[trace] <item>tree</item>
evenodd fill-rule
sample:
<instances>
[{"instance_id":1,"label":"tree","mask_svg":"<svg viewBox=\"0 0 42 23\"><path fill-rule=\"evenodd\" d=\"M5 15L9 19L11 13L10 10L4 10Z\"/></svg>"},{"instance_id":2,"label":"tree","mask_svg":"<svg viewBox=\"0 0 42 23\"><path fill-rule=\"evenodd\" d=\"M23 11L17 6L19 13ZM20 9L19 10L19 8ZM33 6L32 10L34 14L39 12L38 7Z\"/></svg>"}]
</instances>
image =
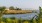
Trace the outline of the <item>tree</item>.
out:
<instances>
[{"instance_id":1,"label":"tree","mask_svg":"<svg viewBox=\"0 0 42 23\"><path fill-rule=\"evenodd\" d=\"M21 8L17 8L16 6L16 10L21 10Z\"/></svg>"},{"instance_id":2,"label":"tree","mask_svg":"<svg viewBox=\"0 0 42 23\"><path fill-rule=\"evenodd\" d=\"M39 5L39 11L40 11L38 19L38 23L40 23L41 11L41 7Z\"/></svg>"},{"instance_id":3,"label":"tree","mask_svg":"<svg viewBox=\"0 0 42 23\"><path fill-rule=\"evenodd\" d=\"M11 6L10 5L9 10L14 10L14 8L15 7Z\"/></svg>"},{"instance_id":4,"label":"tree","mask_svg":"<svg viewBox=\"0 0 42 23\"><path fill-rule=\"evenodd\" d=\"M39 9L40 13L39 11L39 16L37 20L36 19L37 23L40 23L41 11L41 7L39 5Z\"/></svg>"},{"instance_id":5,"label":"tree","mask_svg":"<svg viewBox=\"0 0 42 23\"><path fill-rule=\"evenodd\" d=\"M4 6L2 7L0 7L0 10L2 14L3 12L6 8L5 6Z\"/></svg>"},{"instance_id":6,"label":"tree","mask_svg":"<svg viewBox=\"0 0 42 23\"><path fill-rule=\"evenodd\" d=\"M0 15L1 17L4 12L6 8L5 6L1 7L0 8Z\"/></svg>"},{"instance_id":7,"label":"tree","mask_svg":"<svg viewBox=\"0 0 42 23\"><path fill-rule=\"evenodd\" d=\"M0 23L1 23L1 18L4 12L6 7L2 6L4 7L0 7Z\"/></svg>"}]
</instances>

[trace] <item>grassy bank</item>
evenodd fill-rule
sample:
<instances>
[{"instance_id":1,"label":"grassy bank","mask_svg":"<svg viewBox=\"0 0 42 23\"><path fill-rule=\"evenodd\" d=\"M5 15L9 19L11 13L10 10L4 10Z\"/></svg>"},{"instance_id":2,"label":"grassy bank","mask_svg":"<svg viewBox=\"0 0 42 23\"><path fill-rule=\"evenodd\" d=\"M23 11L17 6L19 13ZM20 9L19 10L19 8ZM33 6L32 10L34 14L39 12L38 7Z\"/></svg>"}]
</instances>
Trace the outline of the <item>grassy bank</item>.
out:
<instances>
[{"instance_id":1,"label":"grassy bank","mask_svg":"<svg viewBox=\"0 0 42 23\"><path fill-rule=\"evenodd\" d=\"M22 19L18 20L20 19L8 18L2 18L1 23L30 23L29 20L20 20Z\"/></svg>"},{"instance_id":2,"label":"grassy bank","mask_svg":"<svg viewBox=\"0 0 42 23\"><path fill-rule=\"evenodd\" d=\"M5 10L4 14L21 14L32 13L32 11L30 10Z\"/></svg>"}]
</instances>

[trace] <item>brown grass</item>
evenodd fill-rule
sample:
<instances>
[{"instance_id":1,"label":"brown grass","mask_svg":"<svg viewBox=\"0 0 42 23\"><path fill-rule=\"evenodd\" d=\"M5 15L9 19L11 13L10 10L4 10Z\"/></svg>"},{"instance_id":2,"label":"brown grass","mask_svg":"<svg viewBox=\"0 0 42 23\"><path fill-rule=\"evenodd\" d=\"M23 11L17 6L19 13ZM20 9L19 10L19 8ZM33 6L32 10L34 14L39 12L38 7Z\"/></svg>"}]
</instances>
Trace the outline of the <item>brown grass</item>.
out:
<instances>
[{"instance_id":1,"label":"brown grass","mask_svg":"<svg viewBox=\"0 0 42 23\"><path fill-rule=\"evenodd\" d=\"M12 14L21 14L24 13L22 14L27 13L32 13L32 11L30 10L8 10L6 11L5 12L5 13Z\"/></svg>"}]
</instances>

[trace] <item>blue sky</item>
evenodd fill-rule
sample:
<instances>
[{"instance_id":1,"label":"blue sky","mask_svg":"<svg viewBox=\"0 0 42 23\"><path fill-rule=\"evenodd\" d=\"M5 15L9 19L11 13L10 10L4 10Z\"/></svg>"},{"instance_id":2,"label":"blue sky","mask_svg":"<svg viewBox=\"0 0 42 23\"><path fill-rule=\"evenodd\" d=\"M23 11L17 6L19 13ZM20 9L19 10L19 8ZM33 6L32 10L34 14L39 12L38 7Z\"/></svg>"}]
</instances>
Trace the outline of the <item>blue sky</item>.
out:
<instances>
[{"instance_id":1,"label":"blue sky","mask_svg":"<svg viewBox=\"0 0 42 23\"><path fill-rule=\"evenodd\" d=\"M31 11L31 9L36 10L38 10L38 7L41 6L42 8L42 0L0 0L0 6L6 6L7 8L11 6L18 7L24 9L28 9L26 10L30 9Z\"/></svg>"}]
</instances>

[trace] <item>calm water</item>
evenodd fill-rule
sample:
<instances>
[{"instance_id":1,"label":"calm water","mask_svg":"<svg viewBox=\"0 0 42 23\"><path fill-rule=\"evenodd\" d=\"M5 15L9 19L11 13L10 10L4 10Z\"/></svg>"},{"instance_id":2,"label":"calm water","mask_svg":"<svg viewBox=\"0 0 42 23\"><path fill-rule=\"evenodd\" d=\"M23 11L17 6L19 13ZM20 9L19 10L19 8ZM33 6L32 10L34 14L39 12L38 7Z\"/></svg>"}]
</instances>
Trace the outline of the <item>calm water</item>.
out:
<instances>
[{"instance_id":1,"label":"calm water","mask_svg":"<svg viewBox=\"0 0 42 23\"><path fill-rule=\"evenodd\" d=\"M15 18L20 19L20 16L22 19L28 19L29 20L32 19L33 17L36 18L37 16L34 15L39 15L35 13L28 13L28 14L8 14L8 15L4 15L1 17L10 18L10 17L15 17ZM35 16L35 17L34 17Z\"/></svg>"}]
</instances>

